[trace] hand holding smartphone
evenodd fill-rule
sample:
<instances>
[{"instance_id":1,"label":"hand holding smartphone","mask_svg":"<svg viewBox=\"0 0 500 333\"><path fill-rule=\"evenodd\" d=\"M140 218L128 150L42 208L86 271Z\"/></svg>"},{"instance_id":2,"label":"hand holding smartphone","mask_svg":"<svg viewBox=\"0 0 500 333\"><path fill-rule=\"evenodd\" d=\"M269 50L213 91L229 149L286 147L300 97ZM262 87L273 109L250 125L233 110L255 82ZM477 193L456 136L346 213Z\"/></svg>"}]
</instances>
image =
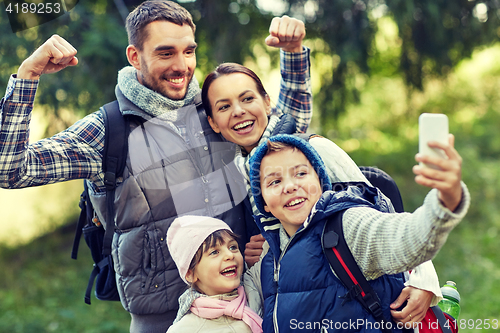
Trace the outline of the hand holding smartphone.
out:
<instances>
[{"instance_id":1,"label":"hand holding smartphone","mask_svg":"<svg viewBox=\"0 0 500 333\"><path fill-rule=\"evenodd\" d=\"M422 113L419 118L419 153L424 155L448 158L443 150L435 148L431 148L427 145L429 141L435 141L447 144L449 131L448 124L448 117L444 114L440 114ZM436 169L434 166L425 164L421 162L420 165Z\"/></svg>"},{"instance_id":2,"label":"hand holding smartphone","mask_svg":"<svg viewBox=\"0 0 500 333\"><path fill-rule=\"evenodd\" d=\"M419 118L419 154L416 158L420 165L413 168L416 183L428 187L433 188L438 190L438 197L443 206L454 212L462 200L463 193L461 181L462 159L454 146L454 137L449 135L448 130L448 119L446 115L442 114L434 114L424 113ZM424 164L421 160L428 160L423 156L432 157L439 157L447 160L445 161L439 161L439 167L430 164ZM431 141L437 141L442 148L430 148L427 144ZM436 170L430 170L431 167Z\"/></svg>"}]
</instances>

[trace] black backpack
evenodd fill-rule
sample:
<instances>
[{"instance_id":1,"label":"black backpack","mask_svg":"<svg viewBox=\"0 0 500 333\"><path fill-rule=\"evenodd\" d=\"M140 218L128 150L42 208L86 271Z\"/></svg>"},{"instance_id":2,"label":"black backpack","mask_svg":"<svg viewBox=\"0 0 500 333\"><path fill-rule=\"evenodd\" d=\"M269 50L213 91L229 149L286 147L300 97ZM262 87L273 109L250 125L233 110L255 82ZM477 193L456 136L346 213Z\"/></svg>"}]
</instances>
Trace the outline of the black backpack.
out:
<instances>
[{"instance_id":1,"label":"black backpack","mask_svg":"<svg viewBox=\"0 0 500 333\"><path fill-rule=\"evenodd\" d=\"M102 224L95 212L91 203L86 180L84 180L84 189L81 195L79 205L81 210L79 219L77 224L71 257L76 260L80 241L82 233L90 250L94 263L85 294L85 303L91 304L91 293L95 281L95 294L97 299L107 301L119 301L120 299L116 284L116 277L111 254L111 245L115 227L114 220L114 203L117 178L122 176L125 167L128 150L128 136L130 132L130 125L132 121L140 123L144 121L140 116L124 115L120 112L118 103L116 100L101 107L105 126L105 134L102 167L104 174L104 181L106 189L106 229ZM197 98L194 103L199 114L204 113L202 106L201 99ZM209 126L207 121L205 126Z\"/></svg>"},{"instance_id":2,"label":"black backpack","mask_svg":"<svg viewBox=\"0 0 500 333\"><path fill-rule=\"evenodd\" d=\"M104 118L105 130L104 150L102 168L105 175L104 180L106 188L106 203L107 207L106 228L104 228L93 208L88 191L87 182L84 179L84 187L79 204L81 211L77 225L71 257L77 259L78 249L82 233L91 253L94 263L85 295L85 303L91 304L91 292L95 280L95 294L97 299L109 301L119 301L120 299L116 284L116 278L111 255L111 245L114 229L114 202L116 183L116 179L122 175L126 161L128 147L129 117L121 114L117 100L104 105L101 109Z\"/></svg>"}]
</instances>

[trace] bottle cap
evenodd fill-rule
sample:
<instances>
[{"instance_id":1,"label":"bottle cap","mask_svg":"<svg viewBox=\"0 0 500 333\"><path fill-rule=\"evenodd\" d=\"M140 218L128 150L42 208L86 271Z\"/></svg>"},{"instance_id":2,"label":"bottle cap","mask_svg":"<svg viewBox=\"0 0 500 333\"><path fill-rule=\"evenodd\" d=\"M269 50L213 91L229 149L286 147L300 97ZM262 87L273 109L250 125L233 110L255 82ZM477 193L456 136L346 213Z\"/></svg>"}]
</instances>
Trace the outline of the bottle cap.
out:
<instances>
[{"instance_id":1,"label":"bottle cap","mask_svg":"<svg viewBox=\"0 0 500 333\"><path fill-rule=\"evenodd\" d=\"M460 295L456 288L456 284L452 281L447 281L445 285L441 288L441 291L443 295L443 297L451 298L455 300L459 303L460 301Z\"/></svg>"}]
</instances>

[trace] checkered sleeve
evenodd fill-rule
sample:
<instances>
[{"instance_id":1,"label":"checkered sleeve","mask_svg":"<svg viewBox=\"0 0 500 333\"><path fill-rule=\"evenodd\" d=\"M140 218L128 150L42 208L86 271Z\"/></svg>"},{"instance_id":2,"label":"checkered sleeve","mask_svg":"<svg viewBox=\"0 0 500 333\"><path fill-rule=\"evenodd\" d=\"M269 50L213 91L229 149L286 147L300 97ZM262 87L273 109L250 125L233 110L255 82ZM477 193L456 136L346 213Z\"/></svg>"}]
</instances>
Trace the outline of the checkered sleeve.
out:
<instances>
[{"instance_id":1,"label":"checkered sleeve","mask_svg":"<svg viewBox=\"0 0 500 333\"><path fill-rule=\"evenodd\" d=\"M96 112L85 117L66 130L48 138L29 144L29 127L38 81L17 79L13 75L9 82L6 94L0 103L0 188L22 188L54 183L74 179L90 179L98 188L102 180L101 170L104 134L104 123L100 112Z\"/></svg>"},{"instance_id":2,"label":"checkered sleeve","mask_svg":"<svg viewBox=\"0 0 500 333\"><path fill-rule=\"evenodd\" d=\"M280 51L281 80L279 98L276 107L278 115L285 113L289 113L295 118L298 132L306 132L312 116L312 92L310 76L310 49L303 47L303 51L299 53L295 53Z\"/></svg>"}]
</instances>

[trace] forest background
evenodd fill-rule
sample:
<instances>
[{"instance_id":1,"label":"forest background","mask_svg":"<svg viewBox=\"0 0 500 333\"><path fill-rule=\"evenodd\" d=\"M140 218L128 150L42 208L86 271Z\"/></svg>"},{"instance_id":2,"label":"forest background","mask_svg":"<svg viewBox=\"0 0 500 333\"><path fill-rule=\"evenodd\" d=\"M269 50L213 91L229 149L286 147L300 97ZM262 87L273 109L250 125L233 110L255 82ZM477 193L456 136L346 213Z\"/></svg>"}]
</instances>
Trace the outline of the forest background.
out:
<instances>
[{"instance_id":1,"label":"forest background","mask_svg":"<svg viewBox=\"0 0 500 333\"><path fill-rule=\"evenodd\" d=\"M266 47L263 42L272 17L284 14L302 19L306 23L307 33L305 44L312 49L312 78L314 93L314 116L310 131L321 134L334 141L351 155L358 165L376 165L392 175L401 189L406 211L412 211L422 203L427 190L415 184L411 170L418 147L418 117L422 112L446 113L450 121L450 132L456 135L456 147L463 158L463 179L471 191L472 205L464 221L451 234L447 242L434 261L442 285L448 280L456 281L461 297L460 332L473 332L500 327L500 245L497 239L500 227L500 162L500 42L500 1L446 0L185 0L180 2L192 13L197 25L196 39L198 43L196 76L200 82L219 62L230 61L243 63L259 73L274 102L279 89L278 52ZM72 181L67 183L20 190L0 190L0 332L128 332L129 317L118 302L103 302L93 299L92 307L83 304L83 296L91 266L90 256L83 244L78 262L70 259L73 232L76 224L82 181ZM114 98L117 71L127 64L124 51L128 44L122 18L141 1L127 0L86 0L65 2L69 13L39 26L40 17L27 15L24 22L29 29L9 24L7 6L10 1L4 0L0 17L0 87L5 87L10 76L30 53L56 32L77 48L80 64L59 73L42 76L33 113L31 140L48 136L64 129L77 120Z\"/></svg>"}]
</instances>

